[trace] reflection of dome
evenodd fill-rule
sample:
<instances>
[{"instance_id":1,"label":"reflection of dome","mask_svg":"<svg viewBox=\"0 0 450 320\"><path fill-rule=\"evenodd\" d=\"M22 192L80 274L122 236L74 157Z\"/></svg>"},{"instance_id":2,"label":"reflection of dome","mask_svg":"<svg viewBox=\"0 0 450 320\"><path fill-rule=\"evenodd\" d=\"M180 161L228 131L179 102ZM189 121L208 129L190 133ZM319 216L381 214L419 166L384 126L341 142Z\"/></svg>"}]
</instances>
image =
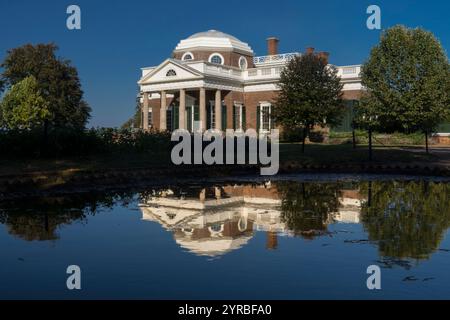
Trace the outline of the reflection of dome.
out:
<instances>
[{"instance_id":1,"label":"reflection of dome","mask_svg":"<svg viewBox=\"0 0 450 320\"><path fill-rule=\"evenodd\" d=\"M212 50L222 49L236 51L248 54L253 55L253 51L247 43L241 41L235 37L231 35L215 30L210 30L205 32L200 32L192 35L186 39L180 41L175 50L176 51L184 51L197 49L204 48Z\"/></svg>"},{"instance_id":2,"label":"reflection of dome","mask_svg":"<svg viewBox=\"0 0 450 320\"><path fill-rule=\"evenodd\" d=\"M229 252L240 248L246 244L253 237L249 236L244 236L237 238L233 239L229 238L220 238L201 240L192 240L186 237L179 238L175 236L177 243L182 247L197 255L213 257L223 255Z\"/></svg>"}]
</instances>

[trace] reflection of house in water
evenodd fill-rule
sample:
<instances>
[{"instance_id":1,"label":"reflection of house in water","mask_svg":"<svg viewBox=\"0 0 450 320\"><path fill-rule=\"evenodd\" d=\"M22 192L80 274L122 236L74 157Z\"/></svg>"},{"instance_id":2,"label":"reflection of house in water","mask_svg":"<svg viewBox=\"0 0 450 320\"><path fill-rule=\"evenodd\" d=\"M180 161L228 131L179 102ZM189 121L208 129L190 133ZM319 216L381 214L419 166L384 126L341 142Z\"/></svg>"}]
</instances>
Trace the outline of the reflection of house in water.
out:
<instances>
[{"instance_id":1,"label":"reflection of house in water","mask_svg":"<svg viewBox=\"0 0 450 320\"><path fill-rule=\"evenodd\" d=\"M185 191L175 191L171 189L152 193L140 206L143 213L143 219L160 223L166 229L172 232L177 243L182 247L198 255L211 256L220 256L245 245L253 236L255 231L267 232L266 249L276 249L278 242L277 236L291 236L295 234L286 227L286 223L282 221L281 204L280 195L276 186L269 183L260 185L249 185L202 188L191 188ZM359 210L360 202L356 195L349 194L355 198L341 198L342 210L331 217L329 222L338 221L355 223L359 222Z\"/></svg>"},{"instance_id":2,"label":"reflection of house in water","mask_svg":"<svg viewBox=\"0 0 450 320\"><path fill-rule=\"evenodd\" d=\"M338 212L333 217L335 221L343 223L360 223L361 204L363 200L358 190L342 190L342 196L339 200L341 205Z\"/></svg>"}]
</instances>

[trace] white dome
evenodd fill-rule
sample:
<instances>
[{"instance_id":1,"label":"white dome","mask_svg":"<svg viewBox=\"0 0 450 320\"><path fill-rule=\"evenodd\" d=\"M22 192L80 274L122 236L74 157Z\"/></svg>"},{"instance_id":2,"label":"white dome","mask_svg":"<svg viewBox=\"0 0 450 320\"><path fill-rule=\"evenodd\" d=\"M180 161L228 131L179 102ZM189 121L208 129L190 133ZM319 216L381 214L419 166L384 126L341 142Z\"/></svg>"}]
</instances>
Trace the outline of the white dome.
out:
<instances>
[{"instance_id":1,"label":"white dome","mask_svg":"<svg viewBox=\"0 0 450 320\"><path fill-rule=\"evenodd\" d=\"M192 39L204 37L221 38L227 38L231 39L235 41L239 41L240 43L240 40L233 36L216 30L208 30L208 31L196 33L189 37L188 39Z\"/></svg>"},{"instance_id":2,"label":"white dome","mask_svg":"<svg viewBox=\"0 0 450 320\"><path fill-rule=\"evenodd\" d=\"M186 39L180 41L175 50L176 51L185 51L194 49L199 48L222 49L233 50L238 51L242 53L253 55L253 51L250 46L246 43L241 41L235 37L217 30L208 30L210 31L200 32L192 35Z\"/></svg>"}]
</instances>

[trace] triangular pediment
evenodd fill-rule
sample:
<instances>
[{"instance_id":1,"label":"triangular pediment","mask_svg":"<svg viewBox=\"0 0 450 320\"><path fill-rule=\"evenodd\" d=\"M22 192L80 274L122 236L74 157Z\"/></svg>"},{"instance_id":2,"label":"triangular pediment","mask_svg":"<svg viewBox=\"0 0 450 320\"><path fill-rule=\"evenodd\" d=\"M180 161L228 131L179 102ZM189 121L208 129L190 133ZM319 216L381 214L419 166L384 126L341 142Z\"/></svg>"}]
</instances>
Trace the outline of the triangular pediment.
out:
<instances>
[{"instance_id":1,"label":"triangular pediment","mask_svg":"<svg viewBox=\"0 0 450 320\"><path fill-rule=\"evenodd\" d=\"M202 78L202 74L196 70L173 59L168 59L161 64L142 78L139 82L140 85L172 81L176 81Z\"/></svg>"}]
</instances>

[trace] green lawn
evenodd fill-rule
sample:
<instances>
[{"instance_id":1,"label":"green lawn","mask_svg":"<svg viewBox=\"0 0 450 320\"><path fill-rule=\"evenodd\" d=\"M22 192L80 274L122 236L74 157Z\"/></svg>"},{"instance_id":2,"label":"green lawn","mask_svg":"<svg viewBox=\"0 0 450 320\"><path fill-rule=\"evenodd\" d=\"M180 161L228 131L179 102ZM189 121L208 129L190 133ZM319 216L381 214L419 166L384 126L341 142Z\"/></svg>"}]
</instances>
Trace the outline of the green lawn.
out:
<instances>
[{"instance_id":1,"label":"green lawn","mask_svg":"<svg viewBox=\"0 0 450 320\"><path fill-rule=\"evenodd\" d=\"M312 144L306 145L305 153L301 154L301 144L282 144L280 147L280 161L297 161L314 164L315 163L325 164L344 163L359 163L368 161L368 146L363 146L359 145L355 150L351 144L326 145L322 144ZM424 149L419 147L403 147L397 146L393 147L379 146L375 146L373 150L373 162L380 163L403 162L430 162L446 160L450 160L450 155L432 154L427 155Z\"/></svg>"},{"instance_id":2,"label":"green lawn","mask_svg":"<svg viewBox=\"0 0 450 320\"><path fill-rule=\"evenodd\" d=\"M164 167L171 165L170 152L161 151L144 154L121 154L103 155L80 158L62 159L36 159L32 160L16 159L12 160L0 159L0 175L13 175L30 172L77 170L90 170L118 168L137 168ZM331 145L321 144L308 144L304 154L301 153L301 144L283 143L280 147L280 163L296 161L305 164L343 164L367 162L368 158L367 146L359 146L354 150L350 144ZM428 156L422 148L404 147L388 147L376 146L373 154L374 162L387 164L396 163L434 163L444 165L450 165L450 149L446 152L434 152Z\"/></svg>"}]
</instances>

